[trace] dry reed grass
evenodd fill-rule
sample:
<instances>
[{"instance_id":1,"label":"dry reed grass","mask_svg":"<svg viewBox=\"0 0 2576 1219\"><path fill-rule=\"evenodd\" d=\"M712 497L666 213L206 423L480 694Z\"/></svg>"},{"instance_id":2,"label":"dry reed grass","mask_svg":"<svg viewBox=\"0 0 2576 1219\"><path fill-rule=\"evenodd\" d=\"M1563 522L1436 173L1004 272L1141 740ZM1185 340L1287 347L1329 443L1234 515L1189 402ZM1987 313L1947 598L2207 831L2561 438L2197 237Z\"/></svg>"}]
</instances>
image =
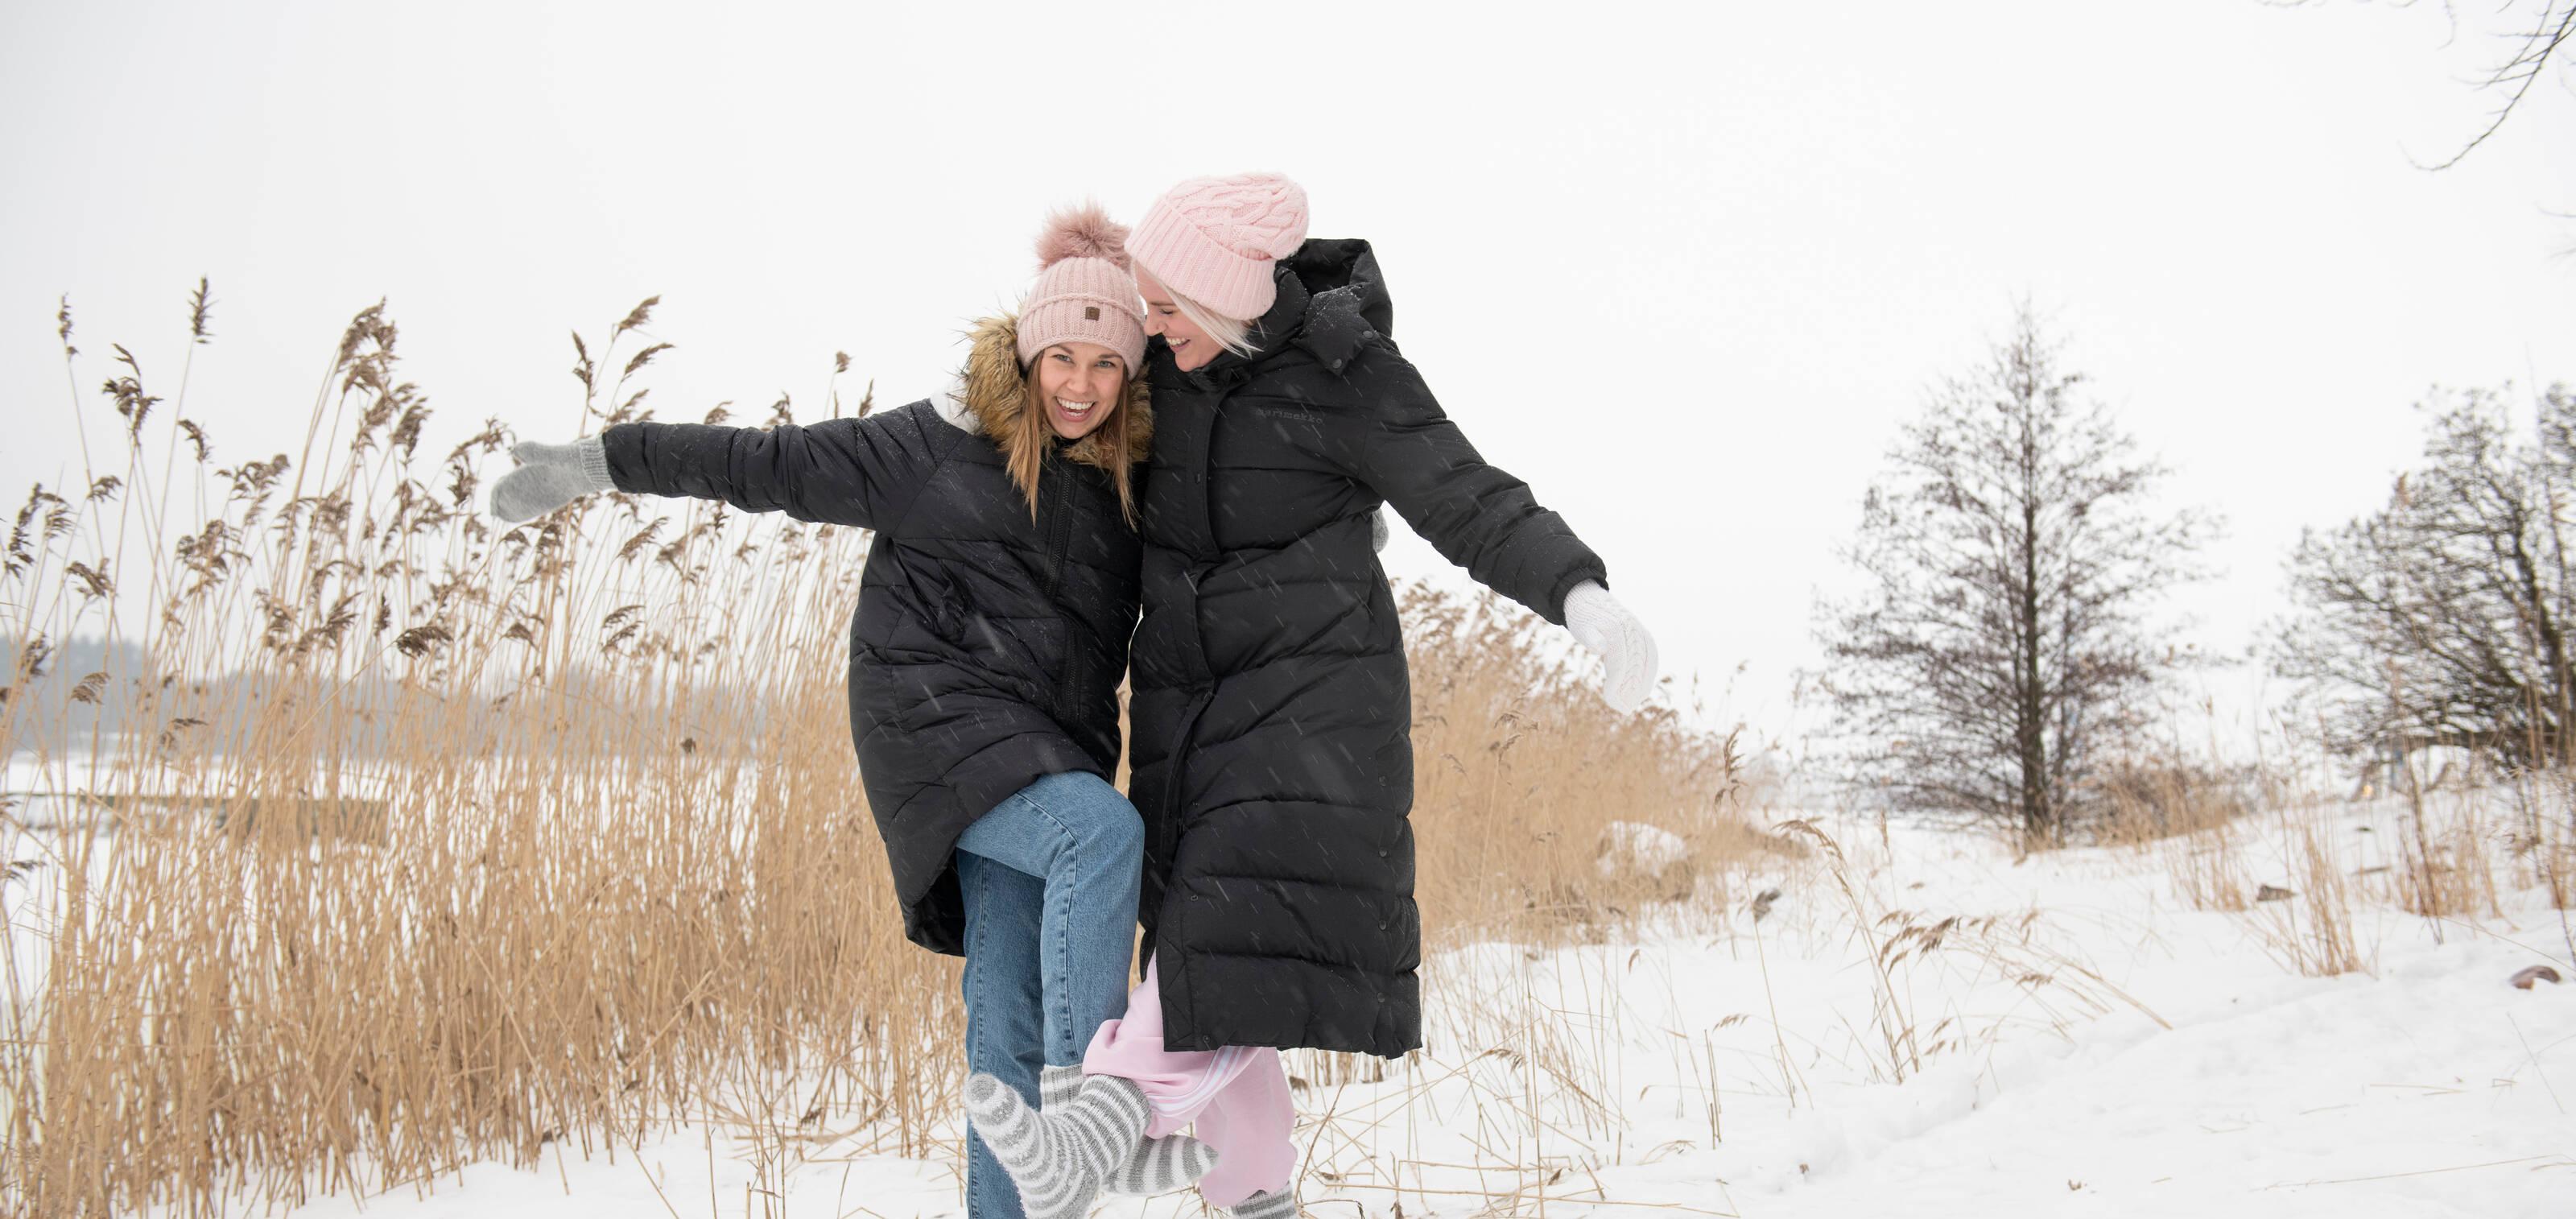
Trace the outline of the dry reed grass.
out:
<instances>
[{"instance_id":1,"label":"dry reed grass","mask_svg":"<svg viewBox=\"0 0 2576 1219\"><path fill-rule=\"evenodd\" d=\"M2131 838L2129 846L2159 852L2173 891L2194 909L2244 916L2263 949L2287 969L2309 976L2331 976L2367 967L2354 933L2357 904L2365 895L2358 873L2367 874L2338 839L2336 818L2321 799L2296 794L2280 783L2265 784L2274 793L2261 811L2231 792L2210 807L2180 809L2167 825L2197 828ZM2257 842L2269 846L2260 864L2251 856Z\"/></svg>"},{"instance_id":2,"label":"dry reed grass","mask_svg":"<svg viewBox=\"0 0 2576 1219\"><path fill-rule=\"evenodd\" d=\"M1575 663L1549 647L1549 627L1490 593L1462 599L1423 583L1401 589L1413 675L1420 900L1431 945L1454 944L1462 932L1546 945L1592 940L1663 901L1689 895L1696 910L1723 910L1742 864L1782 850L1783 843L1756 827L1747 812L1767 789L1739 751L1739 733L1711 737L1669 707L1651 706L1633 715L1611 711L1591 690ZM1651 826L1678 839L1683 849L1671 868L1621 867L1612 843L1622 824Z\"/></svg>"},{"instance_id":3,"label":"dry reed grass","mask_svg":"<svg viewBox=\"0 0 2576 1219\"><path fill-rule=\"evenodd\" d=\"M153 799L171 815L86 818L44 837L53 887L12 933L44 953L41 981L9 1007L7 1201L23 1214L79 1214L156 1202L209 1210L229 1191L282 1199L423 1177L480 1155L532 1160L550 1142L608 1151L721 1080L787 1072L815 1081L811 1111L890 1120L919 1144L949 1067L929 1061L953 991L945 964L908 949L884 925L890 899L838 725L838 624L853 595L862 539L785 525L733 530L707 505L664 519L621 497L498 533L478 515L481 466L504 442L491 424L438 459L421 455L426 400L397 374L394 324L370 308L345 333L301 455L216 467L181 394L159 422L134 360L108 388L125 426L125 465L71 505L37 493L12 558L9 633L20 661L0 738L53 793ZM67 741L34 732L44 644L86 630L135 647L136 669L86 675L63 697L121 693L120 716ZM190 815L243 806L330 808L358 800L381 812L367 841L313 833L312 818ZM580 375L593 424L637 407L583 350ZM649 302L613 328L610 349L649 321ZM169 519L201 494L216 508L201 521ZM853 1003L856 978L901 1001ZM749 648L737 620L780 623Z\"/></svg>"},{"instance_id":4,"label":"dry reed grass","mask_svg":"<svg viewBox=\"0 0 2576 1219\"><path fill-rule=\"evenodd\" d=\"M2255 808L2260 785L2239 768L2187 758L2167 752L2124 760L2096 786L2103 810L2101 823L2093 828L2093 840L2108 845L2138 847L2180 835L2190 835L2221 828Z\"/></svg>"},{"instance_id":5,"label":"dry reed grass","mask_svg":"<svg viewBox=\"0 0 2576 1219\"><path fill-rule=\"evenodd\" d=\"M2363 909L2378 903L2420 918L2436 940L2453 924L2504 917L2504 893L2518 889L2540 889L2566 925L2567 878L2576 867L2576 836L2568 830L2568 778L2560 771L2489 775L2462 763L2439 788L2420 782L2411 758L2391 764L2399 772L2376 803L2333 800L2287 773L2273 773L2259 784L2265 795L2252 803L2227 793L2198 810L2183 810L2171 824L2195 826L2184 833L2136 836L2132 845L2160 851L2175 893L2195 909L2245 915L2266 949L2287 968L2312 977L2370 970L2373 954L2355 926ZM2576 933L2570 933L2570 956L2576 956Z\"/></svg>"},{"instance_id":6,"label":"dry reed grass","mask_svg":"<svg viewBox=\"0 0 2576 1219\"><path fill-rule=\"evenodd\" d=\"M2355 932L2357 887L2337 841L2335 828L2313 803L2285 810L2280 823L2285 842L2280 854L2291 870L2291 896L2264 902L2258 889L2255 918L2267 949L2288 968L2307 976L2333 976L2370 968Z\"/></svg>"},{"instance_id":7,"label":"dry reed grass","mask_svg":"<svg viewBox=\"0 0 2576 1219\"><path fill-rule=\"evenodd\" d=\"M1962 993L1989 979L2007 981L2022 990L2052 1033L2064 1038L2076 1023L2126 1005L2162 1025L2163 1019L2043 934L2043 912L2035 907L2007 913L1939 915L1906 907L1875 891L1832 836L1812 821L1786 822L1783 830L1815 845L1834 893L1840 897L1843 929L1861 950L1871 972L1872 1002L1867 1033L1854 1030L1852 1041L1867 1057L1870 1077L1901 1084L1942 1053L1991 1047L2015 1021L1991 1018L1975 1019L1958 1010L1923 1012L1915 995ZM1926 970L1945 974L1948 985L1924 987L1912 975Z\"/></svg>"},{"instance_id":8,"label":"dry reed grass","mask_svg":"<svg viewBox=\"0 0 2576 1219\"><path fill-rule=\"evenodd\" d=\"M29 783L0 813L38 860L10 872L6 1029L0 1031L0 1205L25 1215L97 1215L152 1204L211 1214L242 1194L290 1204L323 1192L423 1181L472 1159L617 1154L682 1114L735 1120L777 1166L816 1144L922 1155L954 1132L956 964L906 945L845 735L843 632L867 538L704 505L604 495L520 528L498 529L479 514L483 477L508 436L495 420L442 454L423 448L430 407L398 371L395 328L379 305L348 326L299 455L218 465L181 388L165 403L124 349L103 394L116 411L120 452L85 451L87 486L33 493L10 541L0 631L14 645L0 745ZM1704 899L1724 892L1726 861L1765 844L1727 819L1741 776L1732 749L1663 712L1612 715L1544 647L1526 615L1417 588L1405 592L1417 682L1419 890L1435 944L1479 926L1559 940L1644 909L1654 885L1599 875L1594 847L1611 820L1661 825L1692 844ZM649 340L649 299L594 344L574 335L585 431L641 414L645 392L628 385L667 345ZM103 634L111 660L95 673L46 675L58 644ZM1310 1075L1349 1078L1383 1065L1314 1055ZM68 304L60 318L68 376L78 381ZM201 284L191 338L209 337Z\"/></svg>"}]
</instances>

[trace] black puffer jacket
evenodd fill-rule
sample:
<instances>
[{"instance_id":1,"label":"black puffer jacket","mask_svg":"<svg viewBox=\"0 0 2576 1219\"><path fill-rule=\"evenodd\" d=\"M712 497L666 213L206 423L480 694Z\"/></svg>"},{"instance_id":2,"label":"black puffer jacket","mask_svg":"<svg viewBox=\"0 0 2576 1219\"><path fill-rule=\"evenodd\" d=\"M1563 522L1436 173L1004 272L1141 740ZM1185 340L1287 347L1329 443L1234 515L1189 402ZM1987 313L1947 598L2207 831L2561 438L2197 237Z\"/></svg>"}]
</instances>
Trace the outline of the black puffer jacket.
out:
<instances>
[{"instance_id":1,"label":"black puffer jacket","mask_svg":"<svg viewBox=\"0 0 2576 1219\"><path fill-rule=\"evenodd\" d=\"M721 499L748 511L782 510L799 519L875 529L850 638L850 721L869 804L886 845L909 939L936 952L963 953L963 904L951 856L958 837L977 818L1039 777L1076 770L1112 777L1120 746L1117 694L1138 609L1139 540L1124 519L1109 469L1107 426L1076 443L1050 445L1038 483L1038 517L1008 476L1004 456L1026 403L1011 318L979 324L961 384L946 395L868 417L768 429L649 424L614 426L602 435L610 474L620 490ZM1151 439L1148 397L1141 377L1127 389L1131 454L1141 460Z\"/></svg>"},{"instance_id":2,"label":"black puffer jacket","mask_svg":"<svg viewBox=\"0 0 2576 1219\"><path fill-rule=\"evenodd\" d=\"M1132 790L1148 832L1142 918L1159 961L1166 1045L1176 1051L1242 1044L1399 1054L1419 1045L1419 917L1414 902L1409 688L1396 607L1370 542L1370 516L1384 501L1476 579L1560 623L1566 593L1583 580L1605 580L1603 563L1516 478L1483 462L1388 338L1392 307L1366 242L1312 240L1276 270L1278 301L1253 334L1259 350L1183 374L1158 339L1148 352L1159 429L1141 491L1145 613L1134 644Z\"/></svg>"}]
</instances>

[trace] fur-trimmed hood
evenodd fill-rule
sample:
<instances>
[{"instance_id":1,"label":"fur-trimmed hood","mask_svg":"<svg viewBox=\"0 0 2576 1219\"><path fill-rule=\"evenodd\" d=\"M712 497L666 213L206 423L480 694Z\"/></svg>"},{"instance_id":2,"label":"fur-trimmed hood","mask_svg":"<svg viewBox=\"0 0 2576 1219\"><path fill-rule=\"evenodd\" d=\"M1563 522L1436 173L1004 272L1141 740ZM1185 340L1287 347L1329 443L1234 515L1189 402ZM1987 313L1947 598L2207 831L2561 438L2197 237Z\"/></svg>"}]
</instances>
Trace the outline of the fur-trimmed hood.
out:
<instances>
[{"instance_id":1,"label":"fur-trimmed hood","mask_svg":"<svg viewBox=\"0 0 2576 1219\"><path fill-rule=\"evenodd\" d=\"M1027 381L1017 359L1017 318L1005 314L980 320L972 329L969 355L958 380L937 402L944 419L991 439L1009 457L1020 438L1021 415L1027 408ZM1129 413L1128 457L1131 466L1146 460L1153 432L1149 390L1141 369L1130 371L1120 409ZM1108 442L1109 423L1064 448L1065 458L1115 473Z\"/></svg>"}]
</instances>

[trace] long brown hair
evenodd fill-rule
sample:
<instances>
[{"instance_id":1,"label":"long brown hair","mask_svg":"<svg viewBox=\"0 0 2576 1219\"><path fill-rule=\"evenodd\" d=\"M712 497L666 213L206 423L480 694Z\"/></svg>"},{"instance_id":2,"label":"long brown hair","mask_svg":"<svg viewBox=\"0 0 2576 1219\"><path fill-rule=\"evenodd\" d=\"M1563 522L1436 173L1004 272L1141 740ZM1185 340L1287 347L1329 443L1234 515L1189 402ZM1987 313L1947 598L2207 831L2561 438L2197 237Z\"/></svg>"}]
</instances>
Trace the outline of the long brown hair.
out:
<instances>
[{"instance_id":1,"label":"long brown hair","mask_svg":"<svg viewBox=\"0 0 2576 1219\"><path fill-rule=\"evenodd\" d=\"M1024 374L1023 408L1007 454L1007 472L1028 501L1033 523L1038 515L1037 487L1046 450L1058 440L1050 424L1034 359ZM1110 474L1118 497L1123 519L1132 529L1136 522L1132 485L1130 387L1132 373L1121 360L1121 374L1114 393L1105 397L1111 405L1111 415L1071 446L1095 445L1102 460L1094 462Z\"/></svg>"}]
</instances>

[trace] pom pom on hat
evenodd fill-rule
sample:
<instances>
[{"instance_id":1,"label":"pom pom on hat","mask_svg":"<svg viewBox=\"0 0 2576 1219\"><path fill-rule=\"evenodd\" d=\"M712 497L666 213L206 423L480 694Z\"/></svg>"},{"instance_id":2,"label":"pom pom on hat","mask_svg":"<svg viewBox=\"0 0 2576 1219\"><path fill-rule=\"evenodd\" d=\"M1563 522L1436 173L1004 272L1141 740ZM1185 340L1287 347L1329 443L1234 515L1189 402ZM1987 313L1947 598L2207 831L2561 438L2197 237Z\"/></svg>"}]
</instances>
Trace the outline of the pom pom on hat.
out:
<instances>
[{"instance_id":1,"label":"pom pom on hat","mask_svg":"<svg viewBox=\"0 0 2576 1219\"><path fill-rule=\"evenodd\" d=\"M1067 258L1092 258L1108 260L1124 271L1129 265L1125 244L1130 229L1111 220L1097 202L1087 202L1078 207L1058 210L1050 214L1036 244L1040 269L1048 268Z\"/></svg>"}]
</instances>

